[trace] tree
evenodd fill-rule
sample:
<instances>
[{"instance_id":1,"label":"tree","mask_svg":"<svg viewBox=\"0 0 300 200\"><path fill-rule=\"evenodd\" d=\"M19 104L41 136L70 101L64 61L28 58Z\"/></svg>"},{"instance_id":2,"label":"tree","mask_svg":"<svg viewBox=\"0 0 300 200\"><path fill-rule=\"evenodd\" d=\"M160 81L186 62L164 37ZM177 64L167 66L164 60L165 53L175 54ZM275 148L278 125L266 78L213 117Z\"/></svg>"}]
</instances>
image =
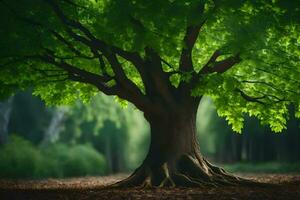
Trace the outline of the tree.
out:
<instances>
[{"instance_id":1,"label":"tree","mask_svg":"<svg viewBox=\"0 0 300 200\"><path fill-rule=\"evenodd\" d=\"M0 102L0 109L1 113L0 118L0 145L4 144L6 142L8 133L8 126L10 118L10 116L12 105L12 97L5 102Z\"/></svg>"},{"instance_id":2,"label":"tree","mask_svg":"<svg viewBox=\"0 0 300 200\"><path fill-rule=\"evenodd\" d=\"M199 144L200 144L203 154L211 157L218 162L268 162L272 161L283 162L297 162L300 158L300 149L298 143L299 139L300 121L294 117L294 112L292 106L289 109L290 118L286 125L286 130L282 131L282 134L274 134L268 126L261 126L256 118L247 116L245 118L244 126L242 134L233 134L231 127L227 124L226 120L217 116L217 112L210 98L203 98L199 107L200 111L198 115L197 130L201 139Z\"/></svg>"},{"instance_id":3,"label":"tree","mask_svg":"<svg viewBox=\"0 0 300 200\"><path fill-rule=\"evenodd\" d=\"M105 155L107 163L107 173L114 173L121 172L128 169L128 167L132 166L132 160L137 161L138 154L131 153L128 157L130 151L131 141L138 137L138 138L143 137L143 131L138 124L142 120L141 113L136 112L132 107L124 109L110 96L108 96L99 94L92 98L88 106L78 102L73 106L69 108L66 117L64 129L60 133L60 141L67 143L77 144L84 143L91 143L95 149ZM132 129L139 129L139 134L136 134ZM137 142L133 145L136 146ZM129 158L133 157L133 159Z\"/></svg>"},{"instance_id":4,"label":"tree","mask_svg":"<svg viewBox=\"0 0 300 200\"><path fill-rule=\"evenodd\" d=\"M46 108L46 105L37 97L33 97L31 94L32 91L28 91L24 92L20 92L14 95L11 104L11 113L9 117L8 129L8 133L13 135L16 134L20 136L25 139L29 140L36 145L41 143L44 137L45 127L48 127L51 117L50 109Z\"/></svg>"},{"instance_id":5,"label":"tree","mask_svg":"<svg viewBox=\"0 0 300 200\"><path fill-rule=\"evenodd\" d=\"M42 146L44 146L54 142L58 140L59 139L59 135L61 131L63 122L64 122L64 118L66 114L66 109L62 107L60 108L53 109L51 115L52 113L51 119L49 125L45 131L43 139L41 143Z\"/></svg>"},{"instance_id":6,"label":"tree","mask_svg":"<svg viewBox=\"0 0 300 200\"><path fill-rule=\"evenodd\" d=\"M272 129L278 132L285 128L285 124L288 117L287 106L293 104L297 109L296 116L300 116L299 96L300 90L300 83L298 79L300 73L299 60L299 1L269 0L196 0L169 1L154 0L150 1L118 0L97 1L79 0L9 0L1 0L1 90L4 96L8 96L19 88L34 87L34 94L39 96L49 104L65 104L74 102L78 98L86 101L98 91L131 102L138 109L142 111L151 128L151 142L148 154L143 163L129 178L119 183L119 186L152 185L159 186L194 186L214 184L231 184L242 180L226 173L221 169L209 163L200 153L196 139L196 114L198 105L204 94L212 97L220 116L224 116L235 131L240 132L243 126L243 118L245 114L257 117L264 124L269 124Z\"/></svg>"}]
</instances>

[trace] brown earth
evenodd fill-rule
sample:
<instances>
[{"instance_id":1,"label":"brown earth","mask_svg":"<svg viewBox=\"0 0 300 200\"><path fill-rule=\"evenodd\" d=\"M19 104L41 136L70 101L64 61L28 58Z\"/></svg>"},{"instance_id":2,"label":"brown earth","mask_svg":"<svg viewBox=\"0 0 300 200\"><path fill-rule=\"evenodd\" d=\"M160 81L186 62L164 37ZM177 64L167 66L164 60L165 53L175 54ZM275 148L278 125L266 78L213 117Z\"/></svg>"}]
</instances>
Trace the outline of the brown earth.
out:
<instances>
[{"instance_id":1,"label":"brown earth","mask_svg":"<svg viewBox=\"0 0 300 200\"><path fill-rule=\"evenodd\" d=\"M77 200L86 199L113 200L118 199L199 199L207 200L214 199L229 199L233 200L248 199L266 200L271 199L278 199L287 200L291 199L300 200L300 174L245 174L241 176L260 182L272 183L272 186L228 186L220 187L190 188L167 188L163 189L159 188L145 189L138 188L124 189L113 189L104 187L119 180L123 179L127 175L118 175L102 177L90 177L63 179L31 180L0 180L0 200L12 200L16 199L25 200L29 199L38 200L47 200L76 199Z\"/></svg>"}]
</instances>

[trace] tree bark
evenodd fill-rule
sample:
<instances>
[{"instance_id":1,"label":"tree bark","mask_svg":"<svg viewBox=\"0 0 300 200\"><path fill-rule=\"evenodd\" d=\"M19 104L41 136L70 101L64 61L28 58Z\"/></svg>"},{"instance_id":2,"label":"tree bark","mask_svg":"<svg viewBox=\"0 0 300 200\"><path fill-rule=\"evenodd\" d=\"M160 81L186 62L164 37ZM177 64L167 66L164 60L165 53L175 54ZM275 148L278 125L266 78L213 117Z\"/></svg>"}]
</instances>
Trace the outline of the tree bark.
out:
<instances>
[{"instance_id":1,"label":"tree bark","mask_svg":"<svg viewBox=\"0 0 300 200\"><path fill-rule=\"evenodd\" d=\"M128 178L115 184L114 186L121 187L139 186L144 187L170 187L174 186L189 187L195 187L209 185L233 185L237 183L237 181L247 181L228 174L222 169L211 164L201 155L198 143L196 137L196 118L199 101L178 106L176 110L169 109L168 107L158 113L145 113L145 117L150 124L151 132L151 141L148 153L142 165Z\"/></svg>"}]
</instances>

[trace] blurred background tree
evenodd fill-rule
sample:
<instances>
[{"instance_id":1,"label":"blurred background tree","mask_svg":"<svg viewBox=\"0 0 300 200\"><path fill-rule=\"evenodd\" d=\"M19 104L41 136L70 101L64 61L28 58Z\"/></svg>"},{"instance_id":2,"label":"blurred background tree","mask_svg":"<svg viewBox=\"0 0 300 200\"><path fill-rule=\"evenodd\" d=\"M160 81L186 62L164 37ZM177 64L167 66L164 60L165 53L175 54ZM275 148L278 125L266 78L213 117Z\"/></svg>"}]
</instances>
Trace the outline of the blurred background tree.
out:
<instances>
[{"instance_id":1,"label":"blurred background tree","mask_svg":"<svg viewBox=\"0 0 300 200\"><path fill-rule=\"evenodd\" d=\"M1 113L0 128L1 144L0 149L0 178L37 178L105 175L115 173L125 173L137 168L145 156L149 145L149 128L140 111L118 99L100 94L94 97L90 103L85 104L78 102L72 106L47 107L40 99L31 95L30 91L18 93L12 98L0 104ZM218 116L211 99L207 97L201 102L197 120L198 133L201 150L210 160L224 165L227 170L253 172L289 172L300 171L300 121L294 118L290 119L284 132L276 134L272 133L269 127L261 126L257 120L247 116L242 134L234 133L226 121ZM290 111L292 117L294 111L291 106Z\"/></svg>"},{"instance_id":2,"label":"blurred background tree","mask_svg":"<svg viewBox=\"0 0 300 200\"><path fill-rule=\"evenodd\" d=\"M0 102L0 144L2 144L6 142L8 133L8 125L10 117L12 105L12 97L5 102Z\"/></svg>"},{"instance_id":3,"label":"blurred background tree","mask_svg":"<svg viewBox=\"0 0 300 200\"><path fill-rule=\"evenodd\" d=\"M238 134L232 131L231 127L228 126L225 119L218 117L216 110L211 100L208 97L201 105L203 110L199 109L198 122L198 128L199 132L198 135L205 135L204 139L200 140L200 145L205 154L219 162L261 162L276 161L285 162L283 161L291 162L300 161L300 148L299 144L300 140L300 121L294 118L294 111L292 107L290 108L291 118L287 124L287 129L281 133L273 134L269 127L260 125L257 119L246 116L244 128L242 134Z\"/></svg>"}]
</instances>

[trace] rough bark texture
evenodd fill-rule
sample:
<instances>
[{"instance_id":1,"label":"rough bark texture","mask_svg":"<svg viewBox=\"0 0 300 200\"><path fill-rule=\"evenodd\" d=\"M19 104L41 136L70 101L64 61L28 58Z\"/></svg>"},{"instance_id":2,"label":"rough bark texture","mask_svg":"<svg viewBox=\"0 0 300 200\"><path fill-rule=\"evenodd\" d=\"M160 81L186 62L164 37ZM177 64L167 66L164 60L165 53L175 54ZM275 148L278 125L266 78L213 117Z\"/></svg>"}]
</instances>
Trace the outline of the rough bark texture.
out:
<instances>
[{"instance_id":1,"label":"rough bark texture","mask_svg":"<svg viewBox=\"0 0 300 200\"><path fill-rule=\"evenodd\" d=\"M177 186L186 187L212 186L225 185L235 185L239 183L251 183L249 181L227 174L224 170L209 163L200 153L196 137L196 116L198 103L195 105L191 104L182 108L179 108L174 111L170 111L167 109L163 112L148 115L146 112L145 116L149 123L151 128L151 141L148 154L140 167L128 178L114 185L117 187L128 187L132 186L149 187L173 187Z\"/></svg>"}]
</instances>

